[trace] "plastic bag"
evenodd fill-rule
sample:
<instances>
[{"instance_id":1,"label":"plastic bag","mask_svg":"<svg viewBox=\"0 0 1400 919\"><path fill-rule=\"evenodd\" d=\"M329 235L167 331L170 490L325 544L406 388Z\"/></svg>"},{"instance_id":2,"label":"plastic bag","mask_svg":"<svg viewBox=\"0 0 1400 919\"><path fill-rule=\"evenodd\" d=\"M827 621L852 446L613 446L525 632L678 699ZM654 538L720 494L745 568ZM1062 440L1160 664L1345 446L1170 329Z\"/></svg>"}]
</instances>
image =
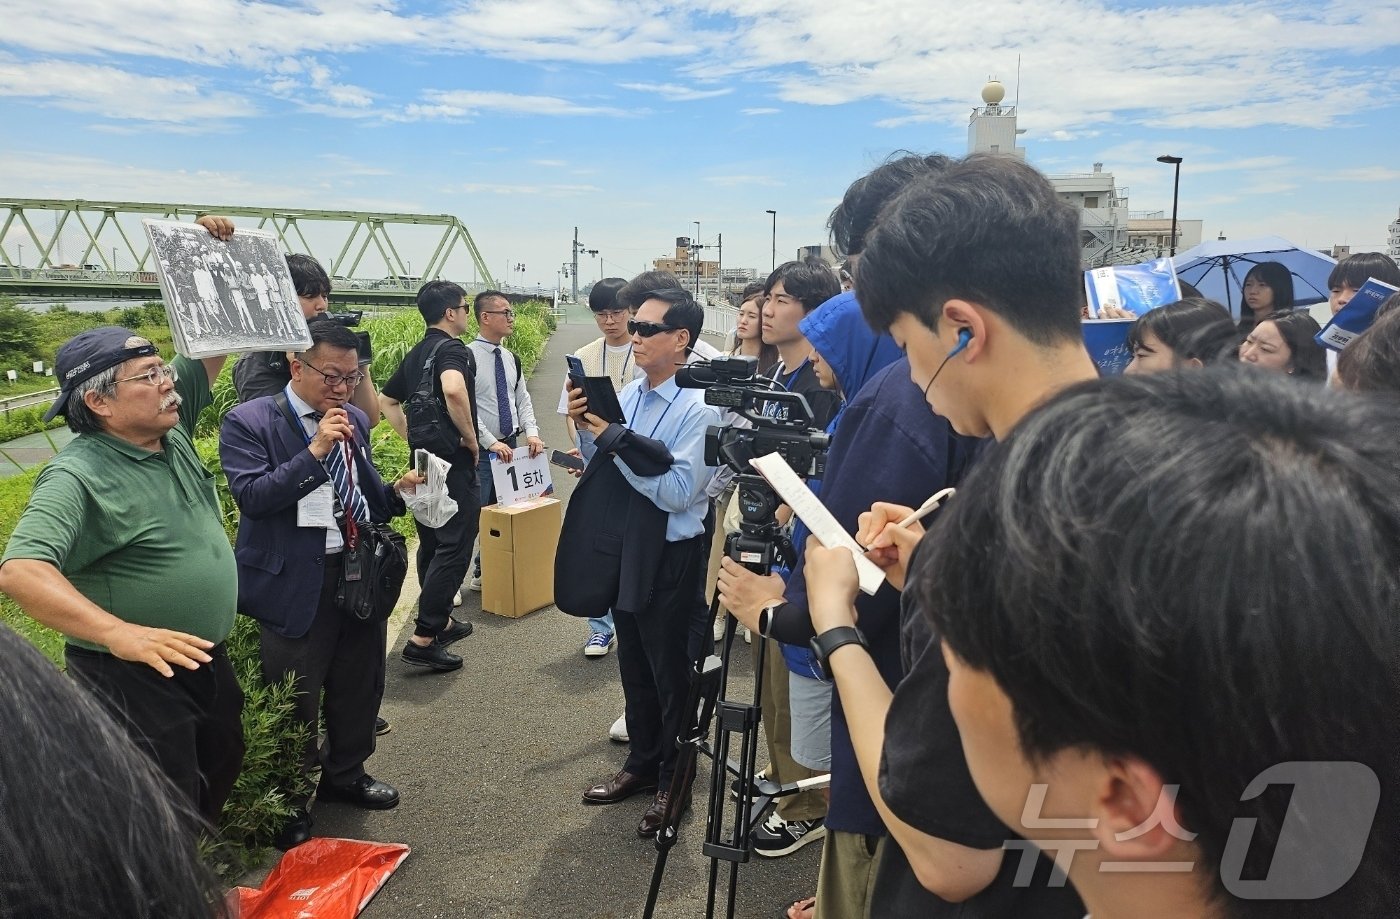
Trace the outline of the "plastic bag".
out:
<instances>
[{"instance_id":1,"label":"plastic bag","mask_svg":"<svg viewBox=\"0 0 1400 919\"><path fill-rule=\"evenodd\" d=\"M286 852L259 890L239 886L228 893L228 903L232 919L355 919L411 851L406 844L378 843L346 839L317 837Z\"/></svg>"},{"instance_id":2,"label":"plastic bag","mask_svg":"<svg viewBox=\"0 0 1400 919\"><path fill-rule=\"evenodd\" d=\"M453 464L433 454L426 452L427 464L426 482L403 494L405 503L417 521L427 527L436 528L446 524L458 511L458 503L448 495L445 477Z\"/></svg>"}]
</instances>

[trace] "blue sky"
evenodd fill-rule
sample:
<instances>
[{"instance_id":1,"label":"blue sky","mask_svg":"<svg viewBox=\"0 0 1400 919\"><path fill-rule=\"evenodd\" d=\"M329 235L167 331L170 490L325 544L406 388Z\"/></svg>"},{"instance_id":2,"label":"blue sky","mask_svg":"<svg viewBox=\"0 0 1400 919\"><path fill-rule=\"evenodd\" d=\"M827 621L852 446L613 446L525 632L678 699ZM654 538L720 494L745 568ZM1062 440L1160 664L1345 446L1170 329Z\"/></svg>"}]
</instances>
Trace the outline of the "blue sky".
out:
<instances>
[{"instance_id":1,"label":"blue sky","mask_svg":"<svg viewBox=\"0 0 1400 919\"><path fill-rule=\"evenodd\" d=\"M711 0L675 5L644 0L460 0L452 3L312 2L0 0L0 192L10 195L452 213L466 222L493 273L523 261L525 283L553 286L576 225L609 276L635 274L700 222L702 242L723 233L725 265L768 267L772 208L777 210L777 257L791 257L797 246L825 241L825 219L848 183L897 149L965 153L968 116L989 74L1015 92L1017 57L1021 58L1020 114L1029 161L1048 172L1086 172L1099 160L1129 189L1133 210L1171 209L1171 169L1154 161L1161 152L1182 155L1181 217L1204 219L1207 238L1278 233L1304 245L1382 248L1400 199L1400 2L1104 3L1085 0L962 3L861 0ZM472 268L461 258L449 267L466 280ZM584 280L598 276L595 258L584 263Z\"/></svg>"}]
</instances>

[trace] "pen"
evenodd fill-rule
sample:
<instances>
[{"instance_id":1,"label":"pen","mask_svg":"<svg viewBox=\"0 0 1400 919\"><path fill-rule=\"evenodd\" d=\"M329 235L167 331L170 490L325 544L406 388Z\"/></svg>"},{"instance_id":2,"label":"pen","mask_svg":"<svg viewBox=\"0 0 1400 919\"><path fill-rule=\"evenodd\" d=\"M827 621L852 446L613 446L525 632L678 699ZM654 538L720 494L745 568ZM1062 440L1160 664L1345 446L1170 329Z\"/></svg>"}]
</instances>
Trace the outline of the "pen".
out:
<instances>
[{"instance_id":1,"label":"pen","mask_svg":"<svg viewBox=\"0 0 1400 919\"><path fill-rule=\"evenodd\" d=\"M941 490L930 497L918 508L899 521L893 524L894 527L903 529L927 516L940 506L943 500L955 494L957 489L950 487ZM871 547L861 546L862 550L867 552L871 551Z\"/></svg>"}]
</instances>

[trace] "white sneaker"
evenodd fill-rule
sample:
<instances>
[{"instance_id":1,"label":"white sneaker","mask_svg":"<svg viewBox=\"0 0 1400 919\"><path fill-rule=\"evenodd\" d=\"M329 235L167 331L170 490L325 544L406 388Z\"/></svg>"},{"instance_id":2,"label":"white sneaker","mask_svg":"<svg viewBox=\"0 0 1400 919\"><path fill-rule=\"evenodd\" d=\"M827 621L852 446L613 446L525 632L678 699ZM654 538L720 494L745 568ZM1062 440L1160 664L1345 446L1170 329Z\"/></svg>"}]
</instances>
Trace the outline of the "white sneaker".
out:
<instances>
[{"instance_id":1,"label":"white sneaker","mask_svg":"<svg viewBox=\"0 0 1400 919\"><path fill-rule=\"evenodd\" d=\"M463 598L462 594L459 589L453 596L453 607L460 607L463 603Z\"/></svg>"},{"instance_id":2,"label":"white sneaker","mask_svg":"<svg viewBox=\"0 0 1400 919\"><path fill-rule=\"evenodd\" d=\"M630 739L628 732L624 713L612 724L609 730L609 739L618 743L628 743Z\"/></svg>"},{"instance_id":3,"label":"white sneaker","mask_svg":"<svg viewBox=\"0 0 1400 919\"><path fill-rule=\"evenodd\" d=\"M740 626L739 629L746 644L752 644L752 632L747 626Z\"/></svg>"},{"instance_id":4,"label":"white sneaker","mask_svg":"<svg viewBox=\"0 0 1400 919\"><path fill-rule=\"evenodd\" d=\"M712 634L714 642L723 640L726 626L726 620L724 615L717 616L713 624Z\"/></svg>"},{"instance_id":5,"label":"white sneaker","mask_svg":"<svg viewBox=\"0 0 1400 919\"><path fill-rule=\"evenodd\" d=\"M482 588L482 580L481 576L474 576L468 581L467 586L470 590L479 592Z\"/></svg>"}]
</instances>

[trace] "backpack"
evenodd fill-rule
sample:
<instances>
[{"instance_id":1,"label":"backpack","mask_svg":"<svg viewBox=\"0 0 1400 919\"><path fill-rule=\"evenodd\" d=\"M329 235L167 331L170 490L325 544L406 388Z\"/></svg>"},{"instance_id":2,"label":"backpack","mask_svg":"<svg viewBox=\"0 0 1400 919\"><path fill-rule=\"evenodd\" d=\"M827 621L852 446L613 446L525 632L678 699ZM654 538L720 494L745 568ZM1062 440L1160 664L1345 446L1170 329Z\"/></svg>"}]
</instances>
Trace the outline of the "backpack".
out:
<instances>
[{"instance_id":1,"label":"backpack","mask_svg":"<svg viewBox=\"0 0 1400 919\"><path fill-rule=\"evenodd\" d=\"M436 353L448 340L438 340L431 348L423 366L417 388L406 400L403 407L409 444L412 449L422 448L442 458L452 458L460 448L461 434L452 421L442 401L436 396L433 375Z\"/></svg>"}]
</instances>

